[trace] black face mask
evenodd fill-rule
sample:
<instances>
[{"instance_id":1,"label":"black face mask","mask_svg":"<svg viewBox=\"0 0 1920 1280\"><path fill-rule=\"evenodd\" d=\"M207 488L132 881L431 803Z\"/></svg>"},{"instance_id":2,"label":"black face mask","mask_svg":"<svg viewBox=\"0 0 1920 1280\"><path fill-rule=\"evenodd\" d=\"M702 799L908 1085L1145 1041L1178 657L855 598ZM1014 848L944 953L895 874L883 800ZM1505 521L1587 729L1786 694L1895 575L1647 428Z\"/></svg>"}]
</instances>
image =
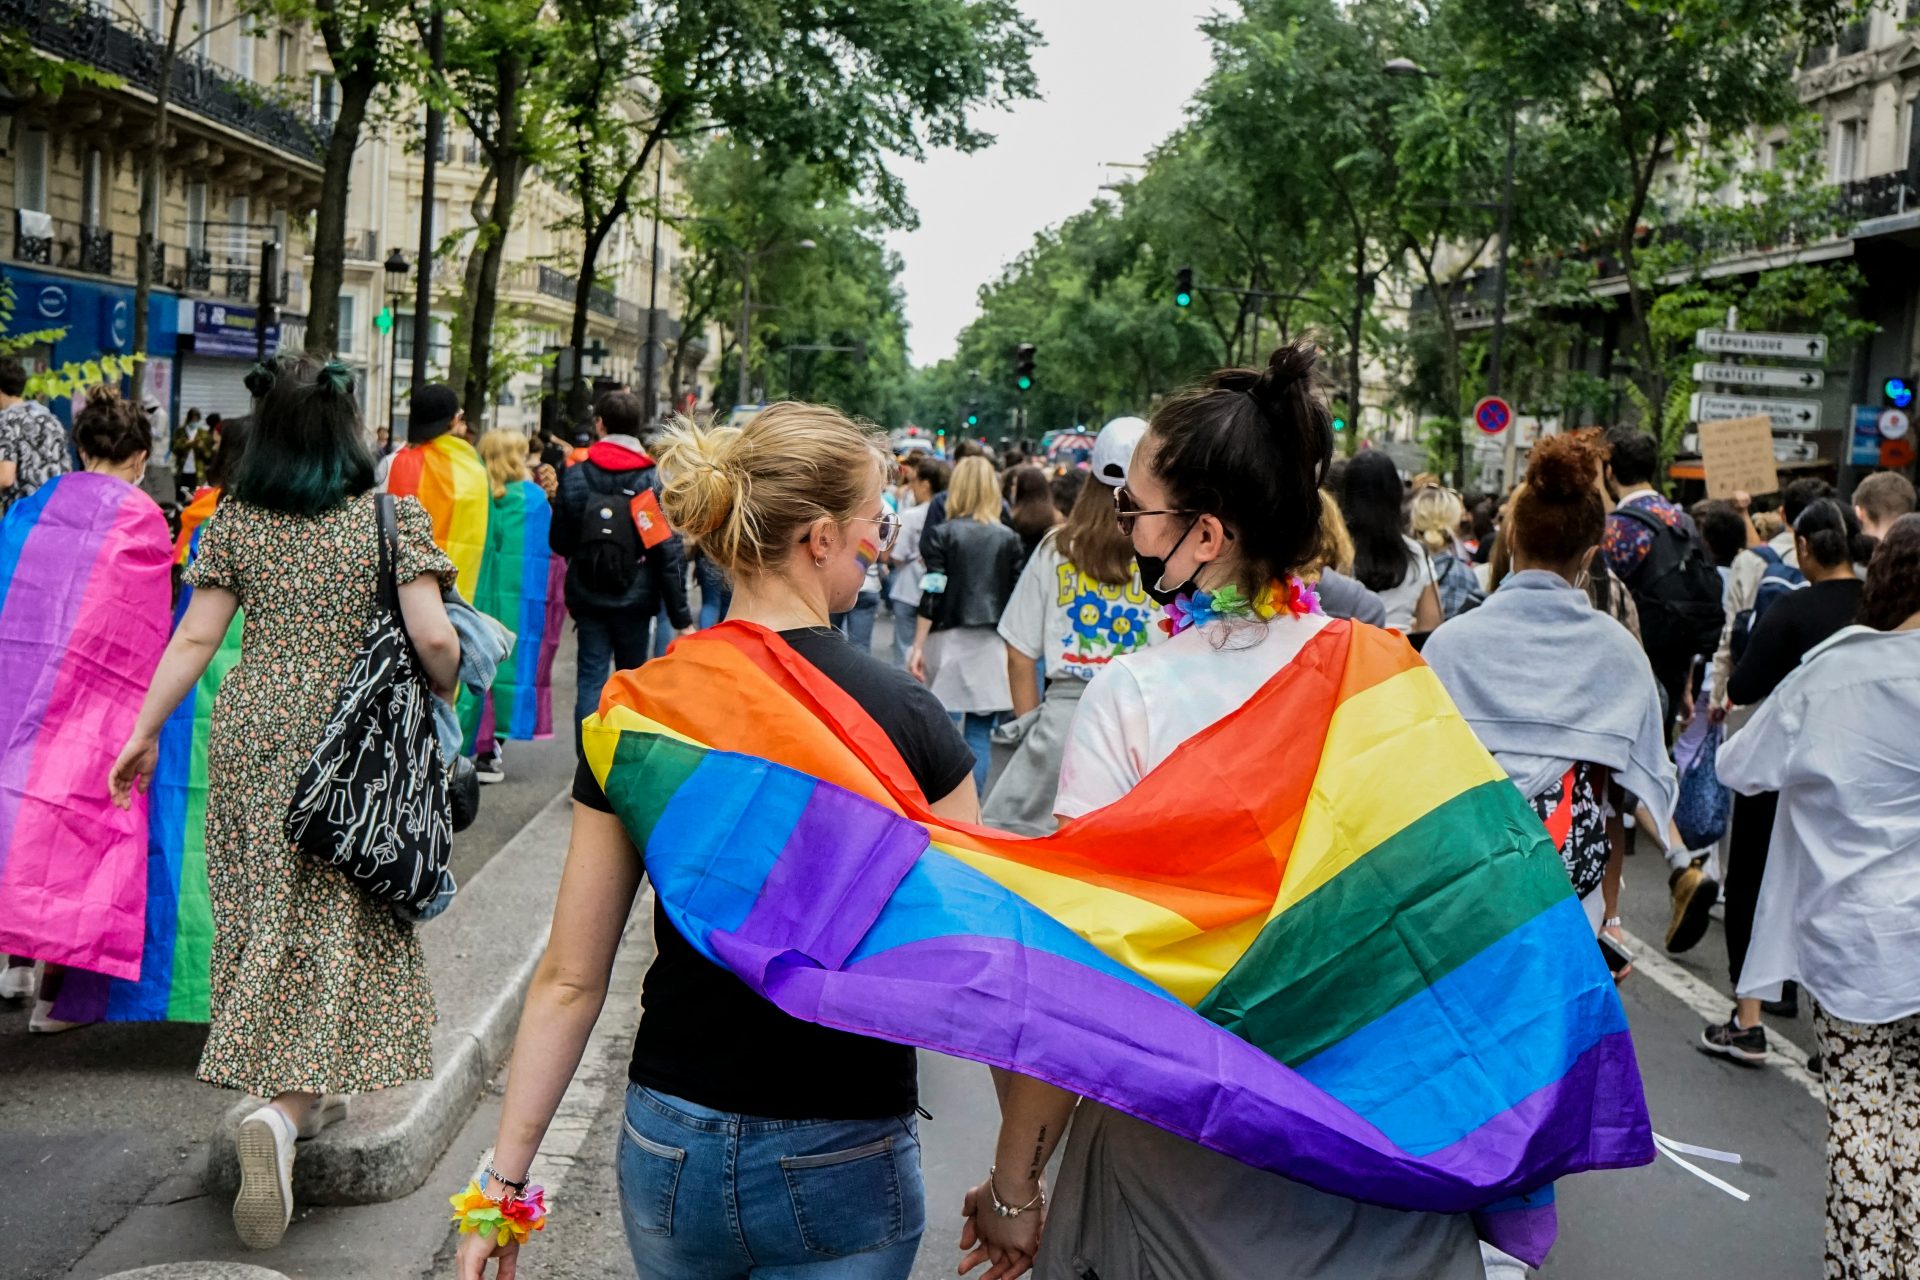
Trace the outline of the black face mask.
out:
<instances>
[{"instance_id":1,"label":"black face mask","mask_svg":"<svg viewBox=\"0 0 1920 1280\"><path fill-rule=\"evenodd\" d=\"M1170 588L1161 587L1168 561L1178 550L1197 525L1197 518L1170 549L1166 557L1149 556L1136 551L1135 557L1145 593L1163 608L1181 595L1190 595L1197 591L1197 573L1178 585Z\"/></svg>"}]
</instances>

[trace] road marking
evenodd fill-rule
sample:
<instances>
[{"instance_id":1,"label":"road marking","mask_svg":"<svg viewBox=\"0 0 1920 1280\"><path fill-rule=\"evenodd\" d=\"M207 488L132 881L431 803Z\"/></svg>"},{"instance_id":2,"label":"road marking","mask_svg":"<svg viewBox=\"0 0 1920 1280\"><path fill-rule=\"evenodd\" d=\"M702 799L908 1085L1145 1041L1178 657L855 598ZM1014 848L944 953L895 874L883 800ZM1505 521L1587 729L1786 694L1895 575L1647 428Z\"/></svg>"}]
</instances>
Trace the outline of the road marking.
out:
<instances>
[{"instance_id":1,"label":"road marking","mask_svg":"<svg viewBox=\"0 0 1920 1280\"><path fill-rule=\"evenodd\" d=\"M649 933L652 917L652 887L648 882L638 898L625 931L603 1008L581 1056L580 1064L560 1102L527 1177L546 1190L551 1204L578 1160L580 1152L613 1087L624 1088L627 1080L627 1056L614 1050L616 1041L623 1045L633 1036L632 1020L616 1011L638 1008L641 979L651 959ZM476 1182L492 1160L493 1148L490 1144L481 1156L474 1175Z\"/></svg>"},{"instance_id":2,"label":"road marking","mask_svg":"<svg viewBox=\"0 0 1920 1280\"><path fill-rule=\"evenodd\" d=\"M1634 969L1693 1010L1710 1024L1723 1021L1728 1009L1728 997L1669 959L1663 951L1623 930L1625 944L1634 956ZM1769 1065L1825 1106L1825 1094L1820 1080L1807 1069L1808 1055L1785 1036L1769 1034Z\"/></svg>"}]
</instances>

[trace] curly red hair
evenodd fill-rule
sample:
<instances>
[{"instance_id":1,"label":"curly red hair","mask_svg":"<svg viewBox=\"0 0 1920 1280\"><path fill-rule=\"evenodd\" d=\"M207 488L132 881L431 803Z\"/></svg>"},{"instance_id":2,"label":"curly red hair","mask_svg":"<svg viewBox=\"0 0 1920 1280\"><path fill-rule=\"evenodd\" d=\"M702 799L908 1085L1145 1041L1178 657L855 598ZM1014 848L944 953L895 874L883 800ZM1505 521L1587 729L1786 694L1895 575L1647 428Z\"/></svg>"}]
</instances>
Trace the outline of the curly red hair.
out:
<instances>
[{"instance_id":1,"label":"curly red hair","mask_svg":"<svg viewBox=\"0 0 1920 1280\"><path fill-rule=\"evenodd\" d=\"M1604 539L1607 510L1598 483L1607 450L1597 430L1545 437L1532 448L1524 482L1513 496L1509 520L1510 541L1530 559L1555 566L1571 565Z\"/></svg>"}]
</instances>

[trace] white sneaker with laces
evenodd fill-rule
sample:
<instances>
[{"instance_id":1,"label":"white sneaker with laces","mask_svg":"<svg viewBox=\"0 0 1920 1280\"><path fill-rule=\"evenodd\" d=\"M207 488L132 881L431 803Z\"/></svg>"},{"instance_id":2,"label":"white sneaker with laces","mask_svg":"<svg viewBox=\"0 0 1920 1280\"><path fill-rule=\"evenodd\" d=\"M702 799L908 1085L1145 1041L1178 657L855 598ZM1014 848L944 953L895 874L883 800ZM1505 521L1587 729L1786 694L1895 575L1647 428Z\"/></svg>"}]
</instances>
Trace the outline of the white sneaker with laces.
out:
<instances>
[{"instance_id":1,"label":"white sneaker with laces","mask_svg":"<svg viewBox=\"0 0 1920 1280\"><path fill-rule=\"evenodd\" d=\"M36 988L36 967L28 965L10 966L0 971L0 999L11 1000L22 1000L32 996Z\"/></svg>"},{"instance_id":2,"label":"white sneaker with laces","mask_svg":"<svg viewBox=\"0 0 1920 1280\"><path fill-rule=\"evenodd\" d=\"M291 1178L298 1132L292 1121L277 1108L267 1104L242 1120L235 1138L242 1184L233 1206L233 1221L242 1244L251 1249L270 1249L279 1244L290 1221L292 1208Z\"/></svg>"},{"instance_id":3,"label":"white sneaker with laces","mask_svg":"<svg viewBox=\"0 0 1920 1280\"><path fill-rule=\"evenodd\" d=\"M309 1110L306 1118L298 1127L298 1138L303 1141L314 1138L327 1127L345 1118L349 1111L350 1095L329 1093L321 1096Z\"/></svg>"}]
</instances>

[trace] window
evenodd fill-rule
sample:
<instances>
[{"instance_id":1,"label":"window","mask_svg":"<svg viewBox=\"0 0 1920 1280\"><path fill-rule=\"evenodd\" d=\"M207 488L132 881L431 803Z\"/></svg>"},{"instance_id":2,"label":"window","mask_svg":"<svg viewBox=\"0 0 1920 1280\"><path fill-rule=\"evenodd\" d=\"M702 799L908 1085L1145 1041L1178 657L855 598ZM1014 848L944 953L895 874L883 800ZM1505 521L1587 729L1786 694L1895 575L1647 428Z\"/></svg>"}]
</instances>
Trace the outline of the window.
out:
<instances>
[{"instance_id":1,"label":"window","mask_svg":"<svg viewBox=\"0 0 1920 1280\"><path fill-rule=\"evenodd\" d=\"M293 38L288 32L280 32L276 38L276 75L283 79L291 74L293 61Z\"/></svg>"},{"instance_id":2,"label":"window","mask_svg":"<svg viewBox=\"0 0 1920 1280\"><path fill-rule=\"evenodd\" d=\"M1858 159L1860 122L1855 119L1840 122L1835 126L1832 136L1830 177L1835 183L1851 181L1856 175Z\"/></svg>"},{"instance_id":3,"label":"window","mask_svg":"<svg viewBox=\"0 0 1920 1280\"><path fill-rule=\"evenodd\" d=\"M104 224L105 174L103 155L98 148L88 148L83 158L82 175L81 220L84 227L97 228Z\"/></svg>"},{"instance_id":4,"label":"window","mask_svg":"<svg viewBox=\"0 0 1920 1280\"><path fill-rule=\"evenodd\" d=\"M338 335L335 353L342 355L350 354L354 351L355 337L355 296L343 293L338 297Z\"/></svg>"},{"instance_id":5,"label":"window","mask_svg":"<svg viewBox=\"0 0 1920 1280\"><path fill-rule=\"evenodd\" d=\"M1899 167L1911 169L1913 160L1915 97L1908 97L1901 103L1898 120L1898 149L1897 153Z\"/></svg>"},{"instance_id":6,"label":"window","mask_svg":"<svg viewBox=\"0 0 1920 1280\"><path fill-rule=\"evenodd\" d=\"M287 250L289 235L289 217L285 209L274 211L271 218L272 237L275 242L282 246L282 262L290 261L291 255Z\"/></svg>"},{"instance_id":7,"label":"window","mask_svg":"<svg viewBox=\"0 0 1920 1280\"><path fill-rule=\"evenodd\" d=\"M244 15L238 26L236 34L236 70L242 79L252 81L255 77L255 56L258 43L256 21L252 14Z\"/></svg>"},{"instance_id":8,"label":"window","mask_svg":"<svg viewBox=\"0 0 1920 1280\"><path fill-rule=\"evenodd\" d=\"M158 39L164 39L166 34L166 9L164 0L147 0L146 9L146 25L151 35Z\"/></svg>"},{"instance_id":9,"label":"window","mask_svg":"<svg viewBox=\"0 0 1920 1280\"><path fill-rule=\"evenodd\" d=\"M20 208L40 212L48 211L48 182L49 138L45 129L25 129L20 133L15 162L15 194Z\"/></svg>"},{"instance_id":10,"label":"window","mask_svg":"<svg viewBox=\"0 0 1920 1280\"><path fill-rule=\"evenodd\" d=\"M196 0L195 16L196 28L193 50L194 54L203 60L207 58L211 24L211 0Z\"/></svg>"},{"instance_id":11,"label":"window","mask_svg":"<svg viewBox=\"0 0 1920 1280\"><path fill-rule=\"evenodd\" d=\"M335 82L333 77L320 72L313 72L310 77L311 89L311 114L316 121L328 124L332 123L335 113Z\"/></svg>"},{"instance_id":12,"label":"window","mask_svg":"<svg viewBox=\"0 0 1920 1280\"><path fill-rule=\"evenodd\" d=\"M190 182L186 188L187 228L188 249L203 252L207 249L207 230L208 188L205 182Z\"/></svg>"}]
</instances>

